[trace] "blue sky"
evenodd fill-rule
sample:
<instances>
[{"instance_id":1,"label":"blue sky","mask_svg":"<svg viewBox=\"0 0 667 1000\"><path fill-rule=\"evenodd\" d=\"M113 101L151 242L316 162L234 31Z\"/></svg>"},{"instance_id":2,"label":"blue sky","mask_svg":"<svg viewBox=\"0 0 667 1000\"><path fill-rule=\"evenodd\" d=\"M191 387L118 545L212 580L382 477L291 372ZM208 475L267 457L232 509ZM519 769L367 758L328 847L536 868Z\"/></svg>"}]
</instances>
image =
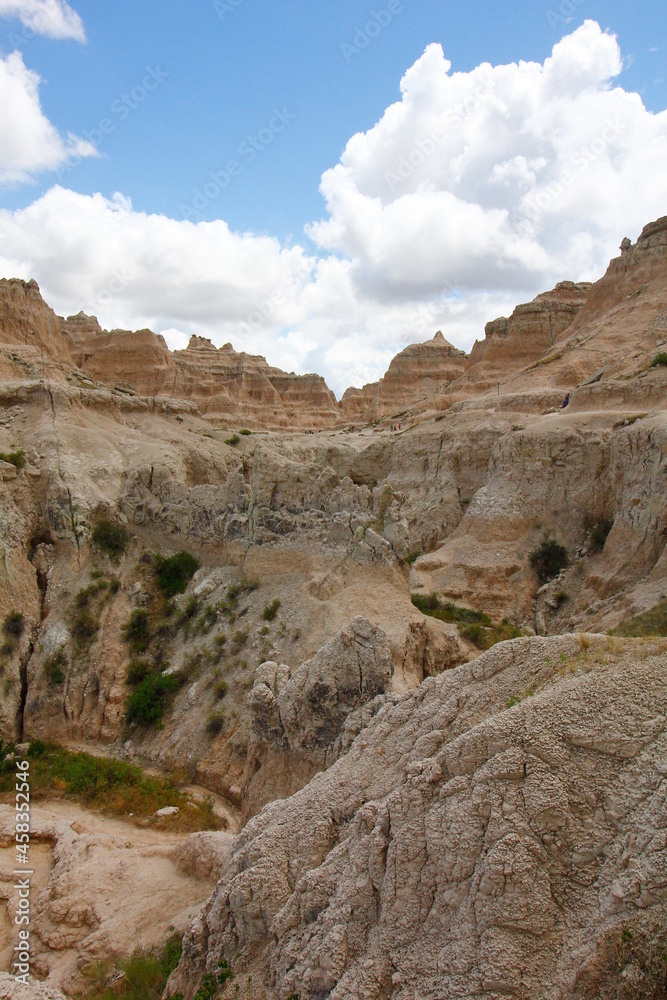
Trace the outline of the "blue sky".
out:
<instances>
[{"instance_id":1,"label":"blue sky","mask_svg":"<svg viewBox=\"0 0 667 1000\"><path fill-rule=\"evenodd\" d=\"M182 205L191 206L196 189L238 156L239 144L268 125L276 107L296 117L201 214L204 219L224 218L232 228L301 239L304 225L323 214L324 205L318 190L321 174L336 162L349 137L374 125L386 107L397 98L400 78L431 42L440 42L454 70L469 70L485 60L497 65L522 59L543 61L558 38L589 17L617 33L629 67L624 71L624 87L640 92L647 108L656 112L667 106L666 4L586 0L561 14L556 0L461 4L437 0L406 0L384 29L364 50L342 52L342 44L354 45L355 31L373 20L371 11L386 11L383 1L339 0L332 4L299 0L244 0L240 3L170 0L115 0L111 4L81 0L73 5L86 25L87 45L31 37L17 20L4 22L0 43L5 54L20 43L27 64L43 76L42 105L49 119L63 132L92 135L102 119L110 118L117 127L99 143L102 158L85 161L63 176L67 186L82 193L123 191L138 209L180 217ZM114 102L142 83L147 66L169 75L123 122L110 110ZM36 185L1 194L4 206L23 207L54 182L46 175Z\"/></svg>"},{"instance_id":2,"label":"blue sky","mask_svg":"<svg viewBox=\"0 0 667 1000\"><path fill-rule=\"evenodd\" d=\"M86 40L35 34L11 14L38 16L41 4L68 8L61 0L0 0L0 57L19 51L26 73L37 74L40 113L67 145L75 135L82 158L69 152L42 158L55 166L6 173L0 192L0 267L34 271L57 308L94 307L108 323L148 322L168 332L175 346L203 324L184 302L163 309L164 293L156 289L154 301L140 303L123 288L108 301L114 268L101 275L80 274L81 301L76 303L77 274L57 274L59 251L55 245L50 263L25 241L40 207L52 206L54 184L80 197L68 205L92 206L91 196L122 196L125 233L144 215L197 224L223 220L233 233L274 237L290 274L287 297L294 309L277 306L263 324L245 321L277 286L261 290L261 274L240 277L255 289L246 304L206 314L205 334L263 352L298 368L316 364L340 387L350 370L357 380L377 375L397 348L436 332L431 326L450 320L450 337L468 348L495 308L507 308L555 277L586 277L602 267L616 244L616 228L600 233L602 212L583 223L578 246L590 245L575 274L559 274L560 261L551 244L571 225L571 191L543 209L536 237L546 257L542 269L529 275L515 263L536 253L517 249L503 288L477 259L447 267L426 282L402 278L400 259L383 270L380 240L423 244L434 205L421 218L416 198L436 193L445 229L461 207L461 222L451 226L450 241L471 221L473 209L512 212L497 196L471 195L476 167L466 163L470 183L465 191L448 174L455 157L448 146L431 159L437 172L409 179L404 190L387 192L386 179L402 157L380 158L395 139L390 107L401 100L400 80L415 64L413 87L403 99L406 155L416 140L409 127L411 119L445 112L455 90L445 75L471 87L485 62L495 68L514 63L517 79L529 79L519 61L544 67L560 39L577 38L573 65L595 62L596 70L577 87L581 115L568 124L562 107L554 135L572 127L566 149L597 143L611 109L611 89L633 96L632 110L600 155L593 150L588 178L599 169L609 181L609 208L619 229L650 221L644 215L667 213L667 197L660 206L658 177L639 201L621 211L616 202L629 166L629 141L644 142L649 165L657 167L666 135L665 3L585 0L454 3L437 0L339 0L334 4L288 0L201 0L190 5L174 0L103 3L72 0L70 14L79 16ZM498 179L523 173L553 192L559 183L558 152L544 153L545 135L533 159L519 141L525 129L517 109L507 113L517 148L488 152ZM387 318L389 333L383 342L367 317L394 299L405 311ZM589 88L599 95L599 126L583 135ZM333 274L336 261L345 261L353 291ZM349 313L332 315L332 301L349 295ZM427 320L411 329L409 318L425 305ZM605 39L615 36L619 62L615 67ZM299 305L293 302L292 265L296 267ZM526 238L524 222L512 231L520 242ZM326 199L319 190L323 175L330 177ZM184 255L192 234L182 226ZM509 108L516 87L500 98ZM598 22L597 34L588 32L583 23ZM543 172L551 156L550 188ZM349 350L362 336L365 351ZM325 219L326 233L311 226ZM267 268L258 252L257 271ZM459 153L471 140L462 135ZM372 216L381 201L384 215Z\"/></svg>"}]
</instances>

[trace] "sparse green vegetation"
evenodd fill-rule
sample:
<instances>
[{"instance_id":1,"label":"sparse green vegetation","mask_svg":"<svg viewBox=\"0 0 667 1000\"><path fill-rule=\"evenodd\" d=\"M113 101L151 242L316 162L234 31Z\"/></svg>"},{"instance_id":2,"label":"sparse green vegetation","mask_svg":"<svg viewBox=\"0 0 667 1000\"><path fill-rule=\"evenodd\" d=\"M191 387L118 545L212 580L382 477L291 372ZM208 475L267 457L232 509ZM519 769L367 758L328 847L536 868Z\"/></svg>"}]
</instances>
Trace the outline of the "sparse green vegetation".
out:
<instances>
[{"instance_id":1,"label":"sparse green vegetation","mask_svg":"<svg viewBox=\"0 0 667 1000\"><path fill-rule=\"evenodd\" d=\"M93 642L97 634L99 627L99 623L87 609L84 608L77 611L70 622L70 628L72 636L79 650L83 650Z\"/></svg>"},{"instance_id":2,"label":"sparse green vegetation","mask_svg":"<svg viewBox=\"0 0 667 1000\"><path fill-rule=\"evenodd\" d=\"M141 683L148 675L154 672L156 668L150 660L144 659L133 659L129 664L127 669L126 680L129 685L135 687Z\"/></svg>"},{"instance_id":3,"label":"sparse green vegetation","mask_svg":"<svg viewBox=\"0 0 667 1000\"><path fill-rule=\"evenodd\" d=\"M80 996L80 1000L160 1000L168 979L180 960L182 949L180 936L173 936L161 951L147 952L137 952L110 974L107 966L103 963L88 969L83 975L89 984L84 994ZM114 985L104 986L111 979Z\"/></svg>"},{"instance_id":4,"label":"sparse green vegetation","mask_svg":"<svg viewBox=\"0 0 667 1000\"><path fill-rule=\"evenodd\" d=\"M483 612L457 606L450 602L441 602L436 593L428 596L413 595L412 600L413 605L424 614L438 619L445 622L459 624L476 624L488 626L492 624L490 617Z\"/></svg>"},{"instance_id":5,"label":"sparse green vegetation","mask_svg":"<svg viewBox=\"0 0 667 1000\"><path fill-rule=\"evenodd\" d=\"M558 608L559 608L569 600L569 594L563 590L559 590L554 594L554 599Z\"/></svg>"},{"instance_id":6,"label":"sparse green vegetation","mask_svg":"<svg viewBox=\"0 0 667 1000\"><path fill-rule=\"evenodd\" d=\"M228 686L225 680L221 680L216 683L214 689L214 693L216 700L222 700L226 697L228 690Z\"/></svg>"},{"instance_id":7,"label":"sparse green vegetation","mask_svg":"<svg viewBox=\"0 0 667 1000\"><path fill-rule=\"evenodd\" d=\"M595 524L592 529L590 535L590 547L592 552L597 553L601 552L604 548L608 536L613 526L613 521L607 519L603 519Z\"/></svg>"},{"instance_id":8,"label":"sparse green vegetation","mask_svg":"<svg viewBox=\"0 0 667 1000\"><path fill-rule=\"evenodd\" d=\"M234 434L231 438L225 440L225 444L229 446L234 447L238 445L240 441L240 438L238 434Z\"/></svg>"},{"instance_id":9,"label":"sparse green vegetation","mask_svg":"<svg viewBox=\"0 0 667 1000\"><path fill-rule=\"evenodd\" d=\"M653 359L650 366L652 368L664 366L667 366L667 352L659 352Z\"/></svg>"},{"instance_id":10,"label":"sparse green vegetation","mask_svg":"<svg viewBox=\"0 0 667 1000\"><path fill-rule=\"evenodd\" d=\"M92 535L94 543L103 551L108 555L115 559L119 558L126 551L128 544L129 536L125 528L118 524L107 519L101 519L95 525L93 529Z\"/></svg>"},{"instance_id":11,"label":"sparse green vegetation","mask_svg":"<svg viewBox=\"0 0 667 1000\"><path fill-rule=\"evenodd\" d=\"M460 627L460 636L484 651L499 642L520 637L524 634L505 619L499 624L495 624L489 616L483 612L455 605L450 602L441 602L436 593L427 596L413 595L412 604L425 614L446 622L456 624Z\"/></svg>"},{"instance_id":12,"label":"sparse green vegetation","mask_svg":"<svg viewBox=\"0 0 667 1000\"><path fill-rule=\"evenodd\" d=\"M4 635L11 639L16 640L20 639L25 630L25 622L23 614L16 611L11 611L5 618L3 624L3 631Z\"/></svg>"},{"instance_id":13,"label":"sparse green vegetation","mask_svg":"<svg viewBox=\"0 0 667 1000\"><path fill-rule=\"evenodd\" d=\"M211 802L189 804L190 800L170 778L146 776L138 766L121 761L70 751L53 744L33 740L26 754L30 764L31 799L55 794L76 800L107 815L124 816L131 814L134 820L144 824L146 819L162 823L155 819L155 812L166 806L176 806L181 811L169 821L176 830L219 829L222 825L213 812ZM12 762L6 768L2 765L5 755L14 749L0 744L0 797L5 801L15 794L15 768Z\"/></svg>"},{"instance_id":14,"label":"sparse green vegetation","mask_svg":"<svg viewBox=\"0 0 667 1000\"><path fill-rule=\"evenodd\" d=\"M262 613L262 618L266 621L274 621L277 615L277 613L281 605L281 601L276 598L268 605L264 609Z\"/></svg>"},{"instance_id":15,"label":"sparse green vegetation","mask_svg":"<svg viewBox=\"0 0 667 1000\"><path fill-rule=\"evenodd\" d=\"M627 618L621 625L612 632L613 635L624 637L667 637L667 600L664 600L648 611L640 615Z\"/></svg>"},{"instance_id":16,"label":"sparse green vegetation","mask_svg":"<svg viewBox=\"0 0 667 1000\"><path fill-rule=\"evenodd\" d=\"M537 576L540 583L544 584L558 575L569 563L566 549L553 538L545 538L542 543L530 553L530 563Z\"/></svg>"},{"instance_id":17,"label":"sparse green vegetation","mask_svg":"<svg viewBox=\"0 0 667 1000\"><path fill-rule=\"evenodd\" d=\"M216 711L211 713L208 717L206 729L209 734L214 735L221 733L224 728L224 713L221 711Z\"/></svg>"},{"instance_id":18,"label":"sparse green vegetation","mask_svg":"<svg viewBox=\"0 0 667 1000\"><path fill-rule=\"evenodd\" d=\"M136 609L132 611L130 618L123 629L123 636L125 641L133 653L138 654L146 651L150 643L150 629L148 613L142 609Z\"/></svg>"},{"instance_id":19,"label":"sparse green vegetation","mask_svg":"<svg viewBox=\"0 0 667 1000\"><path fill-rule=\"evenodd\" d=\"M480 649L484 651L501 642L522 637L523 633L505 619L499 624L493 624L486 626L476 623L469 624L460 629L460 633L463 638L471 642Z\"/></svg>"},{"instance_id":20,"label":"sparse green vegetation","mask_svg":"<svg viewBox=\"0 0 667 1000\"><path fill-rule=\"evenodd\" d=\"M248 630L236 630L232 636L233 653L238 653L240 649L244 646L248 638L249 633Z\"/></svg>"},{"instance_id":21,"label":"sparse green vegetation","mask_svg":"<svg viewBox=\"0 0 667 1000\"><path fill-rule=\"evenodd\" d=\"M177 594L185 592L188 584L198 569L200 564L196 558L186 551L182 551L168 558L157 557L155 561L155 572L157 586L167 598L173 597Z\"/></svg>"},{"instance_id":22,"label":"sparse green vegetation","mask_svg":"<svg viewBox=\"0 0 667 1000\"><path fill-rule=\"evenodd\" d=\"M24 468L26 464L25 454L23 450L19 449L14 449L8 453L0 453L0 460L4 462L13 465L18 471Z\"/></svg>"},{"instance_id":23,"label":"sparse green vegetation","mask_svg":"<svg viewBox=\"0 0 667 1000\"><path fill-rule=\"evenodd\" d=\"M47 677L51 683L57 686L62 685L66 678L64 670L67 666L67 659L62 649L46 659L44 663L44 670Z\"/></svg>"},{"instance_id":24,"label":"sparse green vegetation","mask_svg":"<svg viewBox=\"0 0 667 1000\"><path fill-rule=\"evenodd\" d=\"M183 684L183 678L175 674L167 675L157 672L153 672L144 677L138 684L128 699L126 705L126 722L130 725L134 724L147 728L159 724L171 699Z\"/></svg>"},{"instance_id":25,"label":"sparse green vegetation","mask_svg":"<svg viewBox=\"0 0 667 1000\"><path fill-rule=\"evenodd\" d=\"M415 550L409 554L405 557L404 562L409 565L414 564L421 554L421 550Z\"/></svg>"},{"instance_id":26,"label":"sparse green vegetation","mask_svg":"<svg viewBox=\"0 0 667 1000\"><path fill-rule=\"evenodd\" d=\"M252 433L252 431L246 428L245 428L240 431L240 435L246 436L250 436Z\"/></svg>"}]
</instances>

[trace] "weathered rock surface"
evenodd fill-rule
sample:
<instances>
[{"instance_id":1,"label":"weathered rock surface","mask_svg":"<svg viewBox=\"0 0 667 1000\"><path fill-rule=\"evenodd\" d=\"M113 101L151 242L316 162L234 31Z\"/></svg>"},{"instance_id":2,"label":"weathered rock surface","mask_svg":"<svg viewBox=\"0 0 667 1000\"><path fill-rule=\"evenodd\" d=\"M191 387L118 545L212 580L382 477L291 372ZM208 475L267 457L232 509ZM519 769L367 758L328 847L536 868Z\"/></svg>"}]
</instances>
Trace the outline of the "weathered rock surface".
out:
<instances>
[{"instance_id":1,"label":"weathered rock surface","mask_svg":"<svg viewBox=\"0 0 667 1000\"><path fill-rule=\"evenodd\" d=\"M138 948L148 950L163 946L172 930L183 933L229 862L230 835L196 834L190 837L134 827L127 822L95 816L70 803L34 804L31 810L31 860L34 873L31 882L31 963L33 976L48 978L48 985L42 988L34 978L27 992L8 992L0 977L0 996L18 1000L60 1000L60 988L71 997L83 988L82 971L89 965L111 959L121 961ZM14 854L14 807L0 805L0 897L7 902L0 914L0 953L7 968L17 929L10 921L16 909L12 858Z\"/></svg>"},{"instance_id":2,"label":"weathered rock surface","mask_svg":"<svg viewBox=\"0 0 667 1000\"><path fill-rule=\"evenodd\" d=\"M507 375L536 361L549 351L562 333L570 327L579 312L585 304L592 288L591 283L577 283L566 281L558 284L554 290L537 296L531 303L518 305L509 319L502 317L487 324L485 330L485 341L476 341L465 365L466 381L479 387L484 386L488 387L502 381Z\"/></svg>"},{"instance_id":3,"label":"weathered rock surface","mask_svg":"<svg viewBox=\"0 0 667 1000\"><path fill-rule=\"evenodd\" d=\"M358 732L380 708L390 687L394 666L387 635L367 620L358 615L311 659L292 672L287 665L267 662L259 666L248 701L253 737L250 741L244 786L245 811L251 815L268 801L291 794L307 783L316 773L331 765L351 742L350 734Z\"/></svg>"},{"instance_id":4,"label":"weathered rock surface","mask_svg":"<svg viewBox=\"0 0 667 1000\"><path fill-rule=\"evenodd\" d=\"M388 416L397 416L407 408L428 399L463 373L467 358L466 354L449 343L439 330L432 340L408 346L393 359L386 374L379 382L366 385L362 389L350 388L343 395L340 406L343 416L350 420L372 421Z\"/></svg>"},{"instance_id":5,"label":"weathered rock surface","mask_svg":"<svg viewBox=\"0 0 667 1000\"><path fill-rule=\"evenodd\" d=\"M249 823L235 844L231 865L191 932L190 943L168 989L191 997L204 970L213 971L222 956L242 975L253 973L251 996L318 998L380 997L518 995L529 998L597 996L593 990L575 993L606 934L631 926L636 934L667 915L666 846L667 659L664 641L646 645L574 636L514 641L425 684L396 705L385 705L342 759L290 799L270 805Z\"/></svg>"}]
</instances>

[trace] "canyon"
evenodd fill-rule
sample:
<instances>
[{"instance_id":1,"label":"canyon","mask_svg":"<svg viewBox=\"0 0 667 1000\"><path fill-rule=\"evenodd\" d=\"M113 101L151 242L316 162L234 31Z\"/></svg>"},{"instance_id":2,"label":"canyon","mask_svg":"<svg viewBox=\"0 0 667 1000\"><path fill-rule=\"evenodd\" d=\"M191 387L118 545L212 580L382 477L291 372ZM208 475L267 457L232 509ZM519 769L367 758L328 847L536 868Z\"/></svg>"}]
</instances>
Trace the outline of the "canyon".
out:
<instances>
[{"instance_id":1,"label":"canyon","mask_svg":"<svg viewBox=\"0 0 667 1000\"><path fill-rule=\"evenodd\" d=\"M92 812L58 788L35 804L34 995L10 980L8 952L0 952L0 997L75 997L94 963L123 963L134 947L155 948L175 929L184 945L163 995L191 1000L212 976L217 996L293 1000L478 997L569 998L664 996L667 943L667 333L667 216L647 225L595 284L567 280L488 325L468 356L448 342L445 331L400 352L381 381L334 396L321 376L286 373L257 357L193 336L185 350L173 352L151 331L104 331L93 316L57 317L33 280L0 279L0 623L0 740L9 748L57 745L165 775L217 803L218 829L178 832ZM167 691L160 720L134 722L127 708L148 677ZM7 871L14 800L5 797L0 808L0 896L12 907ZM542 573L535 553L560 553L558 565ZM164 571L184 564L191 570L171 588ZM128 886L145 862L152 879Z\"/></svg>"}]
</instances>

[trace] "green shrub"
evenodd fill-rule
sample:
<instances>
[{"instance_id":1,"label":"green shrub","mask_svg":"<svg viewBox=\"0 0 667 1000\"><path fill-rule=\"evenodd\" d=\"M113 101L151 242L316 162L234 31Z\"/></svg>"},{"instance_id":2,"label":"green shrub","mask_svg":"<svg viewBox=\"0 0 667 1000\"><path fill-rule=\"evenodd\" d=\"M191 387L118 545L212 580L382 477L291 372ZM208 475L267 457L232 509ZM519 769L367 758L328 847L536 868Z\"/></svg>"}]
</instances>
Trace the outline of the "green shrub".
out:
<instances>
[{"instance_id":1,"label":"green shrub","mask_svg":"<svg viewBox=\"0 0 667 1000\"><path fill-rule=\"evenodd\" d=\"M175 675L164 675L160 673L150 673L140 682L129 697L126 704L126 721L128 725L136 724L142 727L154 726L160 722L171 698L178 691L182 684L182 679Z\"/></svg>"},{"instance_id":2,"label":"green shrub","mask_svg":"<svg viewBox=\"0 0 667 1000\"><path fill-rule=\"evenodd\" d=\"M545 583L554 578L568 565L569 561L566 549L554 539L547 538L530 553L530 562L532 567L541 583Z\"/></svg>"},{"instance_id":3,"label":"green shrub","mask_svg":"<svg viewBox=\"0 0 667 1000\"><path fill-rule=\"evenodd\" d=\"M247 630L238 630L233 633L232 638L233 647L235 652L238 652L245 644L247 640L249 634Z\"/></svg>"},{"instance_id":4,"label":"green shrub","mask_svg":"<svg viewBox=\"0 0 667 1000\"><path fill-rule=\"evenodd\" d=\"M276 598L268 605L264 609L262 613L262 618L266 621L271 621L275 620L278 611L281 605L281 601Z\"/></svg>"},{"instance_id":5,"label":"green shrub","mask_svg":"<svg viewBox=\"0 0 667 1000\"><path fill-rule=\"evenodd\" d=\"M181 620L184 622L190 621L198 615L200 608L200 604L199 600L196 596L192 595L187 601L183 609L181 616Z\"/></svg>"},{"instance_id":6,"label":"green shrub","mask_svg":"<svg viewBox=\"0 0 667 1000\"><path fill-rule=\"evenodd\" d=\"M240 438L238 434L234 434L230 439L226 439L225 443L229 446L233 447L237 446L240 441Z\"/></svg>"},{"instance_id":7,"label":"green shrub","mask_svg":"<svg viewBox=\"0 0 667 1000\"><path fill-rule=\"evenodd\" d=\"M0 657L4 659L12 655L15 651L17 647L17 642L13 638L9 638L5 640L0 648Z\"/></svg>"},{"instance_id":8,"label":"green shrub","mask_svg":"<svg viewBox=\"0 0 667 1000\"><path fill-rule=\"evenodd\" d=\"M208 717L206 729L209 734L214 735L218 735L224 729L224 713L218 711L216 712L212 712Z\"/></svg>"},{"instance_id":9,"label":"green shrub","mask_svg":"<svg viewBox=\"0 0 667 1000\"><path fill-rule=\"evenodd\" d=\"M198 569L200 564L196 558L187 552L182 551L166 559L158 557L155 562L156 583L159 588L166 597L173 597L177 594L185 592L188 584Z\"/></svg>"},{"instance_id":10,"label":"green shrub","mask_svg":"<svg viewBox=\"0 0 667 1000\"><path fill-rule=\"evenodd\" d=\"M217 700L221 700L225 698L228 692L228 685L224 680L220 680L215 686L214 691L215 696Z\"/></svg>"},{"instance_id":11,"label":"green shrub","mask_svg":"<svg viewBox=\"0 0 667 1000\"><path fill-rule=\"evenodd\" d=\"M124 527L109 520L105 519L101 519L95 525L93 529L92 536L94 542L100 549L113 558L118 558L126 551L128 544L129 536Z\"/></svg>"},{"instance_id":12,"label":"green shrub","mask_svg":"<svg viewBox=\"0 0 667 1000\"><path fill-rule=\"evenodd\" d=\"M663 366L667 366L667 352L659 352L653 359L650 366L651 368Z\"/></svg>"},{"instance_id":13,"label":"green shrub","mask_svg":"<svg viewBox=\"0 0 667 1000\"><path fill-rule=\"evenodd\" d=\"M17 611L13 611L5 617L3 624L3 633L7 636L13 639L20 639L25 630L25 622L23 614Z\"/></svg>"},{"instance_id":14,"label":"green shrub","mask_svg":"<svg viewBox=\"0 0 667 1000\"><path fill-rule=\"evenodd\" d=\"M413 595L412 600L413 605L424 614L449 623L491 625L491 619L483 612L457 606L450 602L441 602L436 594L426 595Z\"/></svg>"},{"instance_id":15,"label":"green shrub","mask_svg":"<svg viewBox=\"0 0 667 1000\"><path fill-rule=\"evenodd\" d=\"M252 433L252 431L246 428L245 428L240 431L240 435L246 436L250 436Z\"/></svg>"},{"instance_id":16,"label":"green shrub","mask_svg":"<svg viewBox=\"0 0 667 1000\"><path fill-rule=\"evenodd\" d=\"M44 670L47 677L52 684L57 685L62 685L66 678L63 668L67 668L67 660L63 650L60 651L46 659L44 663Z\"/></svg>"},{"instance_id":17,"label":"green shrub","mask_svg":"<svg viewBox=\"0 0 667 1000\"><path fill-rule=\"evenodd\" d=\"M70 624L70 629L73 637L78 647L82 649L88 646L96 637L99 627L99 623L88 610L84 608L75 615Z\"/></svg>"},{"instance_id":18,"label":"green shrub","mask_svg":"<svg viewBox=\"0 0 667 1000\"><path fill-rule=\"evenodd\" d=\"M134 653L140 653L145 651L148 647L150 643L150 630L148 614L144 609L135 609L131 614L130 618L123 630L123 636L126 643Z\"/></svg>"},{"instance_id":19,"label":"green shrub","mask_svg":"<svg viewBox=\"0 0 667 1000\"><path fill-rule=\"evenodd\" d=\"M25 453L20 448L12 451L9 453L0 453L0 460L9 464L12 464L18 471L24 468L26 464Z\"/></svg>"},{"instance_id":20,"label":"green shrub","mask_svg":"<svg viewBox=\"0 0 667 1000\"><path fill-rule=\"evenodd\" d=\"M590 543L591 551L595 553L601 552L604 548L608 536L613 526L613 521L607 519L603 519L595 524L591 530L590 539Z\"/></svg>"},{"instance_id":21,"label":"green shrub","mask_svg":"<svg viewBox=\"0 0 667 1000\"><path fill-rule=\"evenodd\" d=\"M405 557L404 562L409 565L412 565L419 558L421 554L421 550L414 550Z\"/></svg>"},{"instance_id":22,"label":"green shrub","mask_svg":"<svg viewBox=\"0 0 667 1000\"><path fill-rule=\"evenodd\" d=\"M147 676L155 671L154 665L150 660L144 659L133 659L129 664L127 669L126 680L129 685L135 687L143 681Z\"/></svg>"},{"instance_id":23,"label":"green shrub","mask_svg":"<svg viewBox=\"0 0 667 1000\"><path fill-rule=\"evenodd\" d=\"M618 628L613 631L614 635L625 637L667 637L667 600L664 600L648 611L636 616L626 619Z\"/></svg>"}]
</instances>

